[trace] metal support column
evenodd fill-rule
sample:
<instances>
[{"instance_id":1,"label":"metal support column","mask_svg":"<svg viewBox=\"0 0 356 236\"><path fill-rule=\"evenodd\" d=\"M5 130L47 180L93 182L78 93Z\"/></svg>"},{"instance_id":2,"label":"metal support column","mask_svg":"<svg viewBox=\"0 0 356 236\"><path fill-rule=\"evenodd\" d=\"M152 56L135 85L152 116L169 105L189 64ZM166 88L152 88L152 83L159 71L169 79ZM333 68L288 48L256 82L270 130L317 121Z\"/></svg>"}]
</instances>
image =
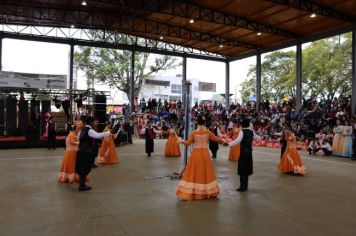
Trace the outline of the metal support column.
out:
<instances>
[{"instance_id":1,"label":"metal support column","mask_svg":"<svg viewBox=\"0 0 356 236\"><path fill-rule=\"evenodd\" d=\"M129 109L129 114L131 115L134 110L134 104L135 98L134 89L135 71L135 51L131 51L131 75L129 79L129 104L130 102Z\"/></svg>"},{"instance_id":2,"label":"metal support column","mask_svg":"<svg viewBox=\"0 0 356 236\"><path fill-rule=\"evenodd\" d=\"M352 38L352 115L355 115L356 113L356 24L353 25Z\"/></svg>"},{"instance_id":3,"label":"metal support column","mask_svg":"<svg viewBox=\"0 0 356 236\"><path fill-rule=\"evenodd\" d=\"M230 100L229 102L230 96L229 97L230 93L230 72L229 61L226 61L225 64L225 106L226 110L228 110L230 105Z\"/></svg>"},{"instance_id":4,"label":"metal support column","mask_svg":"<svg viewBox=\"0 0 356 236\"><path fill-rule=\"evenodd\" d=\"M190 85L191 85L187 79L187 57L183 57L182 66L182 95L184 110L185 114L184 127L184 140L187 140L189 136L189 131L190 113L190 109L189 102L190 96L189 98L190 90ZM184 166L188 165L187 164L188 152L188 147L184 145Z\"/></svg>"},{"instance_id":5,"label":"metal support column","mask_svg":"<svg viewBox=\"0 0 356 236\"><path fill-rule=\"evenodd\" d=\"M182 99L183 107L185 107L186 101L186 99L185 95L186 91L185 83L187 79L187 57L183 57L182 60Z\"/></svg>"},{"instance_id":6,"label":"metal support column","mask_svg":"<svg viewBox=\"0 0 356 236\"><path fill-rule=\"evenodd\" d=\"M301 111L302 105L302 45L299 41L297 45L296 60L296 70L297 74L296 81L296 105L297 111Z\"/></svg>"},{"instance_id":7,"label":"metal support column","mask_svg":"<svg viewBox=\"0 0 356 236\"><path fill-rule=\"evenodd\" d=\"M2 43L3 37L1 33L0 34L0 72L2 69Z\"/></svg>"},{"instance_id":8,"label":"metal support column","mask_svg":"<svg viewBox=\"0 0 356 236\"><path fill-rule=\"evenodd\" d=\"M74 57L74 44L71 44L70 46L70 50L69 67L69 94L70 108L69 106L70 112L71 117L73 113L73 75Z\"/></svg>"},{"instance_id":9,"label":"metal support column","mask_svg":"<svg viewBox=\"0 0 356 236\"><path fill-rule=\"evenodd\" d=\"M256 57L256 110L259 111L261 100L261 53L259 50Z\"/></svg>"}]
</instances>

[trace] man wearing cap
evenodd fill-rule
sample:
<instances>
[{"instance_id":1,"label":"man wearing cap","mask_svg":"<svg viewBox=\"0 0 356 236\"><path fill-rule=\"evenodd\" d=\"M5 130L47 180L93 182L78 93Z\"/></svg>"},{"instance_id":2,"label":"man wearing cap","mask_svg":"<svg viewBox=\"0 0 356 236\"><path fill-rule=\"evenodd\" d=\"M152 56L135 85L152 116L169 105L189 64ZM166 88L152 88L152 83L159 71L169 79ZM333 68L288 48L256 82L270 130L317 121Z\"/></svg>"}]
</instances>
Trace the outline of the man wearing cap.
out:
<instances>
[{"instance_id":1,"label":"man wearing cap","mask_svg":"<svg viewBox=\"0 0 356 236\"><path fill-rule=\"evenodd\" d=\"M231 147L239 143L241 143L240 148L240 156L238 162L238 170L237 172L240 177L240 187L235 191L239 191L242 192L247 191L248 187L248 181L249 175L253 174L252 143L253 139L257 140L261 140L260 136L256 135L254 131L250 129L250 120L246 118L247 119L243 119L242 124L242 129L239 133L238 137L236 139L229 143L230 148Z\"/></svg>"}]
</instances>

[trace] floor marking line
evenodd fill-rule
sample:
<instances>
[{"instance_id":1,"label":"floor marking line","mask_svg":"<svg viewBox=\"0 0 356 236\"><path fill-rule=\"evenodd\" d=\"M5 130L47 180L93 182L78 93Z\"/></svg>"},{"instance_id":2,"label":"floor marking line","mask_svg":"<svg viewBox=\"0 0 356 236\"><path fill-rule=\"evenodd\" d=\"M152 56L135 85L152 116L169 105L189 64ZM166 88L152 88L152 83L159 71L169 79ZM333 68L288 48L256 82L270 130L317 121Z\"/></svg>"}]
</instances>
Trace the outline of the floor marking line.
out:
<instances>
[{"instance_id":1,"label":"floor marking line","mask_svg":"<svg viewBox=\"0 0 356 236\"><path fill-rule=\"evenodd\" d=\"M0 158L0 161L4 161L17 160L33 160L50 159L57 159L62 157L64 156L50 156L46 157L22 157L6 158ZM138 156L147 155L142 153L138 154L123 154L119 153L119 155L125 156L123 155L130 156ZM156 155L163 155L163 153L156 153ZM155 155L154 153L153 155Z\"/></svg>"},{"instance_id":2,"label":"floor marking line","mask_svg":"<svg viewBox=\"0 0 356 236\"><path fill-rule=\"evenodd\" d=\"M61 155L59 156L39 157L24 157L4 158L0 158L0 161L23 160L32 160L51 159L58 159L64 156ZM335 164L352 166L356 167L356 164L347 163L328 160L316 158L308 157L302 157L302 161L304 159L309 160L323 162ZM278 156L279 158L280 153L276 152L277 153L271 152L267 152L260 150L255 150L254 153L265 154L269 155L270 156L272 155L277 157ZM119 155L124 156L146 156L146 154L144 153L132 154L134 153L119 153ZM163 153L153 153L153 157L156 156L162 156L165 154ZM222 150L222 151L224 154L226 150Z\"/></svg>"},{"instance_id":3,"label":"floor marking line","mask_svg":"<svg viewBox=\"0 0 356 236\"><path fill-rule=\"evenodd\" d=\"M356 164L347 163L334 161L327 160L323 159L307 157L302 157L302 161L304 159L315 161L331 163L336 164L343 165L356 166ZM264 152L258 151L254 151L254 152L262 154L275 155L281 155L278 153Z\"/></svg>"}]
</instances>

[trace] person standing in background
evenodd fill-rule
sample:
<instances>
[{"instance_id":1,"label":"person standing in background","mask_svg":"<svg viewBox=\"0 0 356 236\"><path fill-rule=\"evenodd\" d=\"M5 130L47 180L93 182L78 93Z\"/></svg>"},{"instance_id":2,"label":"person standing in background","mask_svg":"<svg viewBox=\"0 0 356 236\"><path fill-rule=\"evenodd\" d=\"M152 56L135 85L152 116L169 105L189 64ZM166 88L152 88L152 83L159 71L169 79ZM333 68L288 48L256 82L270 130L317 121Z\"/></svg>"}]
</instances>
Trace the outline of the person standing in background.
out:
<instances>
[{"instance_id":1,"label":"person standing in background","mask_svg":"<svg viewBox=\"0 0 356 236\"><path fill-rule=\"evenodd\" d=\"M54 151L56 148L56 124L53 116L50 116L48 122L47 121L48 138L48 150L50 150L52 148Z\"/></svg>"},{"instance_id":2,"label":"person standing in background","mask_svg":"<svg viewBox=\"0 0 356 236\"><path fill-rule=\"evenodd\" d=\"M129 118L127 118L126 117L125 122L123 126L125 133L126 131L127 137L127 142L130 144L132 144L132 128Z\"/></svg>"}]
</instances>

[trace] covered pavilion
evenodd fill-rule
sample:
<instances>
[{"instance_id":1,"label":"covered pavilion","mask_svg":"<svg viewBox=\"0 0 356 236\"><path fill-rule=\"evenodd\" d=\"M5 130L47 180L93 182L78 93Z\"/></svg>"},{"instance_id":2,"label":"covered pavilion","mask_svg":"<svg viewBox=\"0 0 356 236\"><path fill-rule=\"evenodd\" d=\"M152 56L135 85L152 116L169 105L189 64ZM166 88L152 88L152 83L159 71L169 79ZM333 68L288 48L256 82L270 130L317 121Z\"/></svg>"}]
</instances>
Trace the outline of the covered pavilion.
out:
<instances>
[{"instance_id":1,"label":"covered pavilion","mask_svg":"<svg viewBox=\"0 0 356 236\"><path fill-rule=\"evenodd\" d=\"M183 80L186 80L186 58L193 58L204 59L222 62L226 64L225 81L226 98L229 94L230 62L252 56L257 56L256 85L256 103L258 108L261 100L261 54L296 45L297 50L296 57L296 99L297 107L301 108L302 88L302 44L324 38L352 31L352 91L356 91L356 4L354 0L248 0L223 0L219 1L209 0L198 0L194 1L184 0L122 0L118 1L110 0L55 0L47 1L39 0L20 1L5 0L0 2L0 59L2 38L8 38L67 44L71 46L70 69L70 89L73 89L73 57L75 45L115 48L125 50L157 53L183 57ZM94 29L100 33L100 39L88 36L87 32ZM356 93L352 92L352 114L356 113ZM133 104L134 96L131 90L129 101ZM130 83L134 83L132 75ZM132 62L131 69L135 69ZM225 105L229 105L228 98Z\"/></svg>"},{"instance_id":2,"label":"covered pavilion","mask_svg":"<svg viewBox=\"0 0 356 236\"><path fill-rule=\"evenodd\" d=\"M257 147L254 152L255 172L251 179L249 192L241 194L235 191L238 181L236 174L236 163L227 161L228 148L222 147L214 164L221 190L218 199L193 202L182 202L177 199L175 193L177 182L164 177L179 169L181 162L178 157L169 159L163 157L164 140L157 140L155 153L151 159L145 158L143 140L134 140L134 144L119 147L120 165L100 167L91 173L93 190L87 193L78 192L76 186L56 184L63 148L51 152L45 149L19 150L1 150L0 155L0 213L0 234L5 236L24 235L169 235L284 235L334 235L355 236L355 202L356 190L354 186L356 175L355 164L346 159L333 157L312 157L303 152L301 154L307 168L307 175L303 177L279 174L276 168L279 158L279 150ZM134 52L146 52L183 57L183 80L187 80L187 58L205 59L225 63L225 97L229 97L230 62L252 56L257 56L256 102L258 107L261 99L261 54L296 45L297 79L297 107L301 107L302 65L302 44L316 40L352 31L352 113L356 110L356 0L191 0L0 0L0 70L1 66L1 41L6 38L65 44L70 45L70 89L73 90L73 58L75 45L121 49L132 51L131 69L134 70ZM87 33L95 29L101 37L93 39ZM133 91L129 100L133 103ZM132 76L129 83L135 83ZM229 105L228 98L225 105Z\"/></svg>"}]
</instances>

